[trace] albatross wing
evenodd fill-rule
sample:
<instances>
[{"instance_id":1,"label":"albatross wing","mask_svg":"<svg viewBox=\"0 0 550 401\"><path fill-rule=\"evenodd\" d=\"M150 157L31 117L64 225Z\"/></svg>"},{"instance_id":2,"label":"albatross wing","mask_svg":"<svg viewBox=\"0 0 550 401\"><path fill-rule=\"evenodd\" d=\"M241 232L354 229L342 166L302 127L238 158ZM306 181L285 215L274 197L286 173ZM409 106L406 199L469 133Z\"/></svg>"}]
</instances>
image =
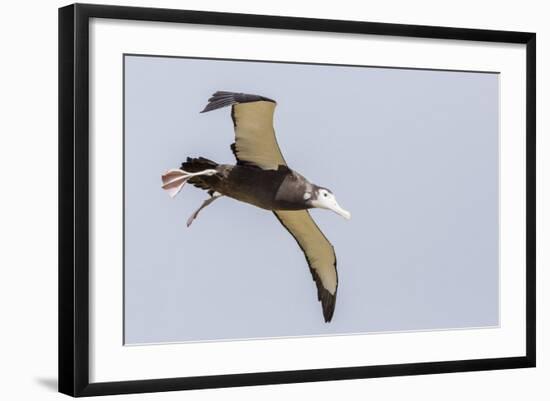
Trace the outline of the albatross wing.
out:
<instances>
[{"instance_id":1,"label":"albatross wing","mask_svg":"<svg viewBox=\"0 0 550 401\"><path fill-rule=\"evenodd\" d=\"M337 264L335 252L333 247L313 220L308 211L304 210L296 211L274 211L274 214L294 238L304 253L318 291L318 300L321 301L325 322L329 322L332 318L334 312L338 282L338 277L336 267Z\"/></svg>"},{"instance_id":2,"label":"albatross wing","mask_svg":"<svg viewBox=\"0 0 550 401\"><path fill-rule=\"evenodd\" d=\"M235 132L235 143L230 146L239 164L245 164L257 166L265 170L277 170L279 165L286 165L285 161L277 142L273 124L273 119L276 101L262 96L222 91L218 91L212 95L202 113L228 106L232 106L231 116L233 120Z\"/></svg>"}]
</instances>

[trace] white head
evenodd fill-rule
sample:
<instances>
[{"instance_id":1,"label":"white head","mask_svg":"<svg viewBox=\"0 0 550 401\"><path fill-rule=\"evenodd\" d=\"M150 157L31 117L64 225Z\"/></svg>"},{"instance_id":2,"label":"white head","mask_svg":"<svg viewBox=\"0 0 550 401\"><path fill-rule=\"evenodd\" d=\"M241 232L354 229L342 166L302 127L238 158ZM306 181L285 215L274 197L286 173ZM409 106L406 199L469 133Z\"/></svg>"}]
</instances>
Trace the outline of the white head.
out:
<instances>
[{"instance_id":1,"label":"white head","mask_svg":"<svg viewBox=\"0 0 550 401\"><path fill-rule=\"evenodd\" d=\"M333 193L329 189L321 187L317 187L313 189L313 193L307 193L304 197L306 201L311 207L331 210L345 218L349 220L351 217L351 213L343 209L338 203Z\"/></svg>"}]
</instances>

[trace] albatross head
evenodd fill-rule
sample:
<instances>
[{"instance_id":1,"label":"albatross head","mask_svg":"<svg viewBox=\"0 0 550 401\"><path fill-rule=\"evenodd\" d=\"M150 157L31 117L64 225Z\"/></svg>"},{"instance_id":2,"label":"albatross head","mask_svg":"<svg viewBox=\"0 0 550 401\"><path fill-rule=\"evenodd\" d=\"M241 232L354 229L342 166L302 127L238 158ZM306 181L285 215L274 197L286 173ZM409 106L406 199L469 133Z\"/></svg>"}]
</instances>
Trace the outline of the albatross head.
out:
<instances>
[{"instance_id":1,"label":"albatross head","mask_svg":"<svg viewBox=\"0 0 550 401\"><path fill-rule=\"evenodd\" d=\"M307 193L305 197L308 204L315 208L319 208L331 210L348 220L351 218L351 213L342 208L338 203L333 193L329 189L321 187L315 187L311 194Z\"/></svg>"}]
</instances>

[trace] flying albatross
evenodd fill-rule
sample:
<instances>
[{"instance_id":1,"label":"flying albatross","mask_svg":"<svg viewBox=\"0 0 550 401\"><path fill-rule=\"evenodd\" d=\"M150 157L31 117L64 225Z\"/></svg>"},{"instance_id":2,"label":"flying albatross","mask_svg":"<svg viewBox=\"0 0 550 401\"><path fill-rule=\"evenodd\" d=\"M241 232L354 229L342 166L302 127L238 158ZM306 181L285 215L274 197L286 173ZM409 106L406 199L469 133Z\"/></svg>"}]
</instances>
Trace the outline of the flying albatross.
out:
<instances>
[{"instance_id":1,"label":"flying albatross","mask_svg":"<svg viewBox=\"0 0 550 401\"><path fill-rule=\"evenodd\" d=\"M350 213L339 206L333 194L329 189L315 185L298 173L287 166L277 142L273 125L273 119L276 102L266 97L248 94L219 91L212 95L202 113L230 106L235 134L235 141L230 147L237 161L236 165L219 164L202 157L187 159L180 168L167 171L162 177L162 186L172 198L178 194L186 182L207 191L210 197L193 213L187 222L189 227L200 211L219 198L225 196L271 211L294 238L304 253L318 291L318 299L321 303L325 322L331 321L334 312L338 281L335 250L307 211L311 208L319 208L331 210L347 219L351 217Z\"/></svg>"}]
</instances>

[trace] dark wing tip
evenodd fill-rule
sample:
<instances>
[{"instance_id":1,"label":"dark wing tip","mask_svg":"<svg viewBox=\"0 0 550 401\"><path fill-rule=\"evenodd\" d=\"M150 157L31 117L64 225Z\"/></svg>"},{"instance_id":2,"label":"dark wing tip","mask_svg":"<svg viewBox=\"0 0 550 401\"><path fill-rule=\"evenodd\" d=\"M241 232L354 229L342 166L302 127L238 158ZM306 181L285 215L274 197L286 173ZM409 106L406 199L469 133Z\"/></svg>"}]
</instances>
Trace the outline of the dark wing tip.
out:
<instances>
[{"instance_id":1,"label":"dark wing tip","mask_svg":"<svg viewBox=\"0 0 550 401\"><path fill-rule=\"evenodd\" d=\"M338 282L338 276L337 279L336 289L333 295L332 293L323 286L322 280L316 270L313 268L307 255L306 256L306 260L307 260L312 277L316 285L317 289L318 300L321 302L325 323L329 323L332 319L334 313L336 301ZM335 256L334 264L334 268L337 275L337 261Z\"/></svg>"},{"instance_id":2,"label":"dark wing tip","mask_svg":"<svg viewBox=\"0 0 550 401\"><path fill-rule=\"evenodd\" d=\"M331 294L328 290L324 288L317 274L312 270L313 278L316 283L318 291L318 299L321 303L325 322L327 323L331 321L334 313L336 300L336 294Z\"/></svg>"},{"instance_id":3,"label":"dark wing tip","mask_svg":"<svg viewBox=\"0 0 550 401\"><path fill-rule=\"evenodd\" d=\"M263 96L250 94L240 93L225 91L217 91L209 98L208 103L205 107L200 113L202 113L233 105L239 103L244 103L260 101L267 101L271 102L276 103L275 101L269 98Z\"/></svg>"}]
</instances>

